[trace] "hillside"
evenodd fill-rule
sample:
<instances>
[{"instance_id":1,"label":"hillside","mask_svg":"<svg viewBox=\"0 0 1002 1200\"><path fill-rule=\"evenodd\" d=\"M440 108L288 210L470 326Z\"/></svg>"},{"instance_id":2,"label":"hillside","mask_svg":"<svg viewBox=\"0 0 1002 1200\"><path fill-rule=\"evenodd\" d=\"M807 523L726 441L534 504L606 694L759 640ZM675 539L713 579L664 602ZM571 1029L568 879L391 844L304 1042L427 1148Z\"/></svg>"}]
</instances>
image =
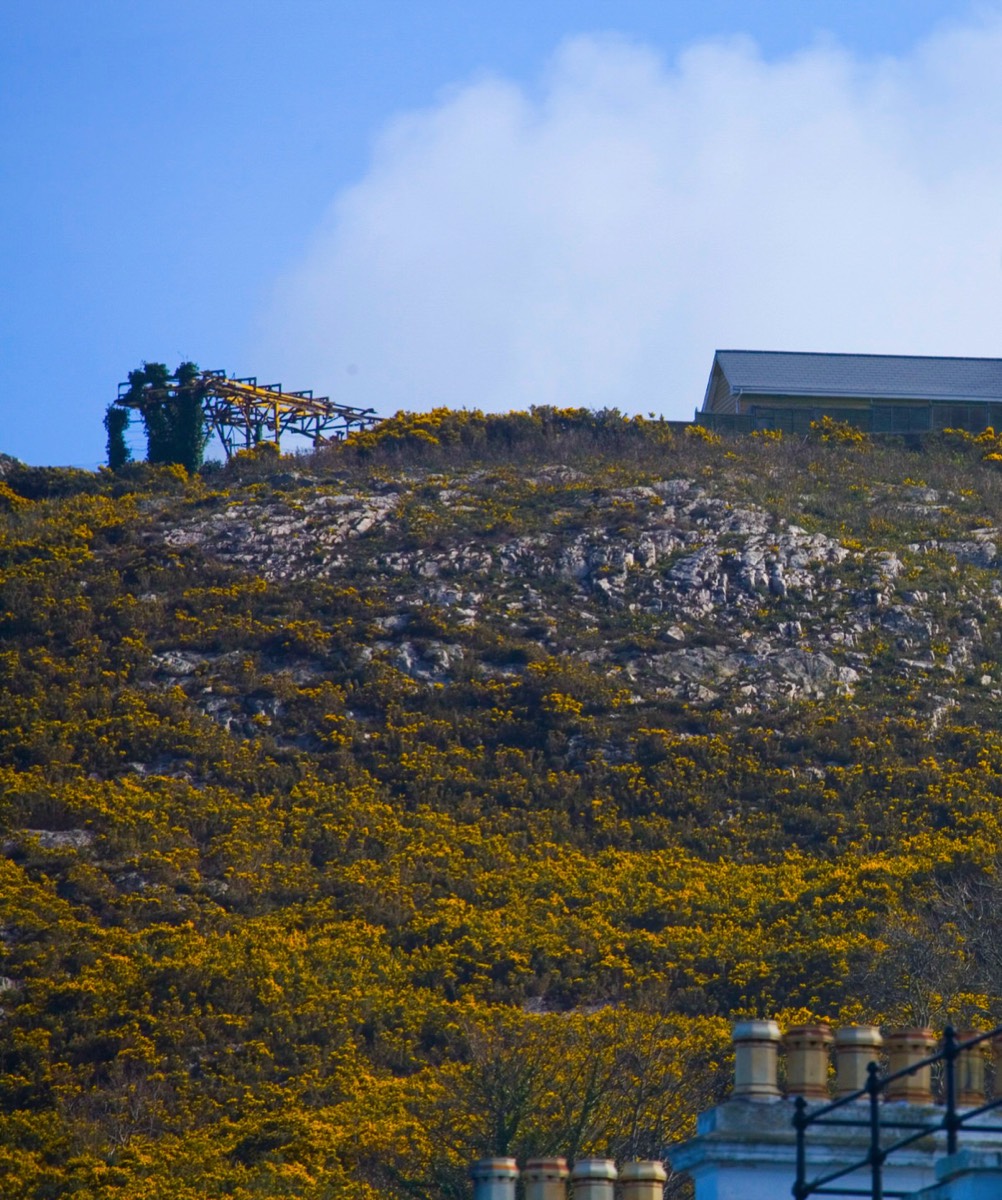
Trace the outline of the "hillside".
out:
<instances>
[{"instance_id":1,"label":"hillside","mask_svg":"<svg viewBox=\"0 0 1002 1200\"><path fill-rule=\"evenodd\" d=\"M531 414L402 416L311 457L282 458L265 448L189 479L181 469L129 466L115 476L3 463L0 487L0 844L0 1193L9 1198L463 1197L467 1161L487 1152L658 1155L713 1098L733 1014L938 1023L1001 1021L1002 962L991 934L1002 906L1002 740L996 719L1002 691L1002 443L949 433L918 448L872 443L830 424L803 441L756 436L732 441L619 415L537 409Z\"/></svg>"}]
</instances>

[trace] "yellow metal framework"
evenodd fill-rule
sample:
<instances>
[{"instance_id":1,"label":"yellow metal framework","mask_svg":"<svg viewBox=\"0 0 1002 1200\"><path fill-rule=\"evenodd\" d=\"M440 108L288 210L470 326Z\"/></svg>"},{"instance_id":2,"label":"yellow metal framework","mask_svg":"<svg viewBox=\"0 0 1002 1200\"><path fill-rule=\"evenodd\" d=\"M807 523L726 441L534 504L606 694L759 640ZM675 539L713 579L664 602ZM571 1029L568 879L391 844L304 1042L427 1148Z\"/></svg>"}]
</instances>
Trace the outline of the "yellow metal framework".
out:
<instances>
[{"instance_id":1,"label":"yellow metal framework","mask_svg":"<svg viewBox=\"0 0 1002 1200\"><path fill-rule=\"evenodd\" d=\"M191 388L201 401L207 436L217 435L229 459L237 449L252 447L266 440L279 445L283 433L295 433L307 438L317 447L327 441L344 439L350 431L366 429L379 419L375 411L334 403L327 397L314 396L312 390L288 392L279 384L260 385L255 377L231 378L222 370L207 370L200 373L186 388ZM130 396L130 383L119 384L117 404L142 411L148 405L172 399L180 389L174 382L163 388L144 387L140 397Z\"/></svg>"}]
</instances>

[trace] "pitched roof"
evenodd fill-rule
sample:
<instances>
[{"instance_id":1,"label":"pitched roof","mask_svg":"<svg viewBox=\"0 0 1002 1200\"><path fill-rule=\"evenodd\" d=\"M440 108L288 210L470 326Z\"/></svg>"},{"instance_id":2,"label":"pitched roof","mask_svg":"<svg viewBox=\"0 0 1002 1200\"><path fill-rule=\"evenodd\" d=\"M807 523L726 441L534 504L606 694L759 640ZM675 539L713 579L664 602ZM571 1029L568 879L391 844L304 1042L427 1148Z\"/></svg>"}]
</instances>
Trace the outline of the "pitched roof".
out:
<instances>
[{"instance_id":1,"label":"pitched roof","mask_svg":"<svg viewBox=\"0 0 1002 1200\"><path fill-rule=\"evenodd\" d=\"M715 357L733 392L776 395L841 396L927 400L1002 400L1002 359L725 350L718 350Z\"/></svg>"}]
</instances>

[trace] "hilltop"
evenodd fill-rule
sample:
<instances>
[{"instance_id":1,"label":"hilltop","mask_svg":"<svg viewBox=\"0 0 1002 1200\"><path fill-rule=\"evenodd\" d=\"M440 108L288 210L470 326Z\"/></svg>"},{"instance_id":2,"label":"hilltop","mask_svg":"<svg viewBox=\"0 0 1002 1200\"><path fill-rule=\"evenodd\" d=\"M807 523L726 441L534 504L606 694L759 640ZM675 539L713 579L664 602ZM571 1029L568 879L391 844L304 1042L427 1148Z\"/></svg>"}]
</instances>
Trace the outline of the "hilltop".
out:
<instances>
[{"instance_id":1,"label":"hilltop","mask_svg":"<svg viewBox=\"0 0 1002 1200\"><path fill-rule=\"evenodd\" d=\"M998 1020L1001 967L990 934L999 915L1002 656L1002 444L949 432L916 446L873 442L829 421L803 439L717 436L609 413L537 410L527 414L401 416L311 456L281 458L266 446L200 473L138 464L96 474L4 463L0 490L0 647L6 683L0 706L0 1190L13 1197L464 1196L466 1161L488 1151L657 1155L713 1097L732 1014L919 1022Z\"/></svg>"}]
</instances>

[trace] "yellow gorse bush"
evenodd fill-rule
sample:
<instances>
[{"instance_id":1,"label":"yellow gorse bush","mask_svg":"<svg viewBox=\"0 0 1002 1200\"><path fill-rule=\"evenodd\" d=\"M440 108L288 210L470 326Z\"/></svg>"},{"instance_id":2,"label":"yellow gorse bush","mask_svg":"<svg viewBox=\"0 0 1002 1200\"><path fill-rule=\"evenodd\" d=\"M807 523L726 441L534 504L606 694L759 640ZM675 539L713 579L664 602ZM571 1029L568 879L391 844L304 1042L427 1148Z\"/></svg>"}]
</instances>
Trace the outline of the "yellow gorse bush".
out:
<instances>
[{"instance_id":1,"label":"yellow gorse bush","mask_svg":"<svg viewBox=\"0 0 1002 1200\"><path fill-rule=\"evenodd\" d=\"M648 1156L691 1130L695 1112L721 1094L731 1016L931 1023L999 1019L982 931L994 929L1002 886L1002 738L992 717L1001 620L986 570L914 544L1002 524L993 468L978 457L994 440L946 438L921 467L922 480L952 496L927 516L894 508L906 478L891 450L763 438L725 444L697 433L677 441L665 422L540 408L504 419L475 412L401 415L305 463L261 451L201 479L138 468L133 479L22 472L0 490L0 977L0 1192L8 1196L353 1197L461 1193L470 1158L488 1153ZM527 539L632 529L673 504L665 479L697 478L732 502L758 504L840 542L854 589L865 593L886 537L902 565L886 604L912 589L937 598L936 689L903 674L892 634L877 623L859 632L842 660L873 665L852 696L733 708L640 692L629 663L664 650L664 616L581 600L565 577L530 581L563 602L561 626L510 589L496 562ZM285 579L173 536L205 513L260 512L280 496L293 524L318 493L368 495L397 497L384 529L338 543L311 569ZM977 655L951 672L942 664L956 640L950 597L984 595ZM441 601L410 605L404 551L414 545L439 555ZM763 593L748 609L749 634L776 637L794 602ZM447 559L458 530L477 556L472 566ZM457 654L446 667L416 671L415 656ZM545 471L526 471L511 447L545 456ZM666 580L675 559L668 550L648 569Z\"/></svg>"}]
</instances>

